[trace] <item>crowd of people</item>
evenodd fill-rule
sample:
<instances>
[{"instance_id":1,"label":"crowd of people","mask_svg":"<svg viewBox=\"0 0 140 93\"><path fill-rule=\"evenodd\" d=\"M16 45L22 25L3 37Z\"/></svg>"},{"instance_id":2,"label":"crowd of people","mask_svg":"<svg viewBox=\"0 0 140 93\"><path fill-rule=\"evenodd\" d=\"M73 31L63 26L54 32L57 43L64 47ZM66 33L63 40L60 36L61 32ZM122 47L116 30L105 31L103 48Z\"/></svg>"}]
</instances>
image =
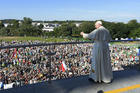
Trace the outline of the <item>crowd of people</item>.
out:
<instances>
[{"instance_id":1,"label":"crowd of people","mask_svg":"<svg viewBox=\"0 0 140 93\"><path fill-rule=\"evenodd\" d=\"M135 46L122 45L118 44L120 45L114 45L116 44L110 46L111 53L110 53L112 65L112 67L114 71L117 70L123 70L126 68L124 67L133 66L139 64L139 50L137 45L137 47Z\"/></svg>"},{"instance_id":2,"label":"crowd of people","mask_svg":"<svg viewBox=\"0 0 140 93\"><path fill-rule=\"evenodd\" d=\"M91 55L93 44L91 43L85 43L83 44L75 44L57 45L45 46L41 46L18 48L14 48L0 49L0 86L2 89L6 89L6 86L17 87L17 86L21 86L27 84L31 84L44 81L48 81L49 79L50 68L49 67L50 61L51 59L51 79L54 80L66 78L70 78L75 76L88 75L90 70L91 59ZM137 47L117 44L112 44L114 45L110 45L111 62L113 70L113 71L118 70L124 70L124 66L133 65L138 64L139 56L138 58L137 51ZM2 46L15 45L19 45L34 44L43 43L45 42L37 41L30 41L26 42L20 41L16 41L8 42L2 41L0 45ZM49 61L49 56L46 54L50 52L54 53L56 54L51 56L51 58ZM63 70L62 63L64 63L67 67L67 69Z\"/></svg>"}]
</instances>

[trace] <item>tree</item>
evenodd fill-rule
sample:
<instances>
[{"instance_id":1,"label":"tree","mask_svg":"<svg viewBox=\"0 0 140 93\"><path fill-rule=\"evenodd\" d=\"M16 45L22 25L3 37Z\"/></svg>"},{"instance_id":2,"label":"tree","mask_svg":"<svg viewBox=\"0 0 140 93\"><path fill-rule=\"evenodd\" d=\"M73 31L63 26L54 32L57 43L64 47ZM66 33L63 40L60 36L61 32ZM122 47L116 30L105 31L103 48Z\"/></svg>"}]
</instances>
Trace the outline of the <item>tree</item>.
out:
<instances>
[{"instance_id":1,"label":"tree","mask_svg":"<svg viewBox=\"0 0 140 93\"><path fill-rule=\"evenodd\" d=\"M140 24L136 21L138 20L133 19L135 20L130 20L127 25L130 31L136 29L140 27Z\"/></svg>"},{"instance_id":2,"label":"tree","mask_svg":"<svg viewBox=\"0 0 140 93\"><path fill-rule=\"evenodd\" d=\"M40 29L43 29L44 25L43 27L43 24L41 24L37 27Z\"/></svg>"},{"instance_id":3,"label":"tree","mask_svg":"<svg viewBox=\"0 0 140 93\"><path fill-rule=\"evenodd\" d=\"M72 36L72 33L74 29L75 28L77 27L73 24L71 23L65 23L61 25L61 26L54 29L54 34L57 36Z\"/></svg>"},{"instance_id":4,"label":"tree","mask_svg":"<svg viewBox=\"0 0 140 93\"><path fill-rule=\"evenodd\" d=\"M131 37L136 38L136 37L140 38L140 27L136 29L131 31L130 36Z\"/></svg>"},{"instance_id":5,"label":"tree","mask_svg":"<svg viewBox=\"0 0 140 93\"><path fill-rule=\"evenodd\" d=\"M120 38L118 39L123 38L127 38L128 37L127 32L128 34L127 27L124 23L118 22L120 23L116 23L115 25L115 29L113 29L113 38Z\"/></svg>"},{"instance_id":6,"label":"tree","mask_svg":"<svg viewBox=\"0 0 140 93\"><path fill-rule=\"evenodd\" d=\"M136 21L138 20L133 19L135 20L130 20L127 25L127 26L129 33L128 35L130 36L128 37L134 37L132 33L134 33L132 32L136 30L134 29L138 29L140 26L140 24ZM131 36L131 35L132 35L133 36Z\"/></svg>"},{"instance_id":7,"label":"tree","mask_svg":"<svg viewBox=\"0 0 140 93\"><path fill-rule=\"evenodd\" d=\"M20 24L19 33L20 31L20 36L25 36L23 35L30 36L35 36L42 35L42 26L41 25L37 26L38 25L33 26L32 23L32 19L24 17L24 18L21 25Z\"/></svg>"},{"instance_id":8,"label":"tree","mask_svg":"<svg viewBox=\"0 0 140 93\"><path fill-rule=\"evenodd\" d=\"M30 18L24 17L22 23L24 25L31 25L32 23L32 19Z\"/></svg>"},{"instance_id":9,"label":"tree","mask_svg":"<svg viewBox=\"0 0 140 93\"><path fill-rule=\"evenodd\" d=\"M4 28L0 29L0 35L3 36L10 36L10 29L8 28L2 27Z\"/></svg>"},{"instance_id":10,"label":"tree","mask_svg":"<svg viewBox=\"0 0 140 93\"><path fill-rule=\"evenodd\" d=\"M92 22L84 22L80 25L79 30L79 32L82 32L89 33L95 29L94 23Z\"/></svg>"},{"instance_id":11,"label":"tree","mask_svg":"<svg viewBox=\"0 0 140 93\"><path fill-rule=\"evenodd\" d=\"M4 25L0 20L0 29L4 27Z\"/></svg>"},{"instance_id":12,"label":"tree","mask_svg":"<svg viewBox=\"0 0 140 93\"><path fill-rule=\"evenodd\" d=\"M7 27L11 30L10 31L9 35L12 36L19 36L19 29L18 31L19 27L19 21L14 19L15 20L11 20L10 25Z\"/></svg>"}]
</instances>

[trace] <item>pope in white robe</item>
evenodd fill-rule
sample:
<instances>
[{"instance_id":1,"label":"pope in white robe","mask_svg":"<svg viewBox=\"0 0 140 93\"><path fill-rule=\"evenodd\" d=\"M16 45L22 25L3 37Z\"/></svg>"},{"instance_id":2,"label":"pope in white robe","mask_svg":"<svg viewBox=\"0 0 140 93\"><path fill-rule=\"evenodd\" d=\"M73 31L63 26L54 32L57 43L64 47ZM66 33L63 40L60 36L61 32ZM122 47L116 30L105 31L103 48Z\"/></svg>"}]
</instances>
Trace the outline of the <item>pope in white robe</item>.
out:
<instances>
[{"instance_id":1,"label":"pope in white robe","mask_svg":"<svg viewBox=\"0 0 140 93\"><path fill-rule=\"evenodd\" d=\"M96 29L90 33L88 34L87 34L83 32L79 33L84 37L82 38L88 38L92 40L94 40L93 51L92 49L91 64L91 68L89 78L94 80L96 82L100 82L102 81L106 83L110 83L112 81L113 77L111 63L110 52L108 43L110 42L111 38L109 31L104 27L103 28L102 23L101 21L97 21L95 24Z\"/></svg>"}]
</instances>

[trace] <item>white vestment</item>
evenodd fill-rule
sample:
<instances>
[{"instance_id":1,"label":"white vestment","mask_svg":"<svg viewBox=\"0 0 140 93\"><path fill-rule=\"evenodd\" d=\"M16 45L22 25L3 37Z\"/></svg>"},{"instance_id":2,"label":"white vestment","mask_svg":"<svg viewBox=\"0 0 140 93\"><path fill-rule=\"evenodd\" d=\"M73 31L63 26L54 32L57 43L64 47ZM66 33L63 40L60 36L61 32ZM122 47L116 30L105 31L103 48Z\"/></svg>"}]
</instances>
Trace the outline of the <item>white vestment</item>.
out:
<instances>
[{"instance_id":1,"label":"white vestment","mask_svg":"<svg viewBox=\"0 0 140 93\"><path fill-rule=\"evenodd\" d=\"M113 77L111 63L111 61L109 47L108 43L111 39L111 37L108 30L102 26L100 27L97 29L96 29L90 33L88 34L83 34L84 39L85 38L88 38L94 40L93 51L92 49L91 64L91 68L89 77L93 79L97 82L97 81L101 82L102 81L107 83L112 81L111 80L113 79Z\"/></svg>"}]
</instances>

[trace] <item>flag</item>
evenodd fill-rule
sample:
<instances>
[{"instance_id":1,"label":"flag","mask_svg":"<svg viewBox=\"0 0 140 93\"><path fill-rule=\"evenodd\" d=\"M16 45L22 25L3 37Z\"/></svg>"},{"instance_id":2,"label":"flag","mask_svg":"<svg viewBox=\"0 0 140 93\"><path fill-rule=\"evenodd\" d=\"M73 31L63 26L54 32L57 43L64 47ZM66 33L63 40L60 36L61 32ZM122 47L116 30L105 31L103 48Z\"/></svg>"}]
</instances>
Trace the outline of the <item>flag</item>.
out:
<instances>
[{"instance_id":1,"label":"flag","mask_svg":"<svg viewBox=\"0 0 140 93\"><path fill-rule=\"evenodd\" d=\"M4 87L4 86L3 82L0 82L0 89L3 89Z\"/></svg>"},{"instance_id":2,"label":"flag","mask_svg":"<svg viewBox=\"0 0 140 93\"><path fill-rule=\"evenodd\" d=\"M138 54L140 57L140 48Z\"/></svg>"},{"instance_id":3,"label":"flag","mask_svg":"<svg viewBox=\"0 0 140 93\"><path fill-rule=\"evenodd\" d=\"M62 61L61 68L64 73L67 69L67 65L66 67L65 61Z\"/></svg>"},{"instance_id":4,"label":"flag","mask_svg":"<svg viewBox=\"0 0 140 93\"><path fill-rule=\"evenodd\" d=\"M13 57L17 58L17 49L15 48L13 53Z\"/></svg>"}]
</instances>

